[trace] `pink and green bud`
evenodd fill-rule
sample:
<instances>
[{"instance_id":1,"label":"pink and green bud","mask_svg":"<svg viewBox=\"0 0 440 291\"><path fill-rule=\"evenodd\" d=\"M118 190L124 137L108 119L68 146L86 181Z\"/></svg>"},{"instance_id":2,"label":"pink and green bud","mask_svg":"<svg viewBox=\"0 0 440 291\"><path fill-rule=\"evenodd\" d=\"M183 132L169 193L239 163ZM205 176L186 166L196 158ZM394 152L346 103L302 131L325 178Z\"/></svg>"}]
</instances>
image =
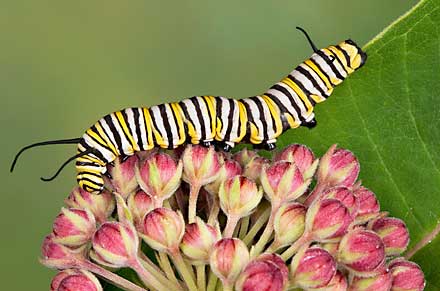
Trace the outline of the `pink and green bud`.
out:
<instances>
[{"instance_id":1,"label":"pink and green bud","mask_svg":"<svg viewBox=\"0 0 440 291\"><path fill-rule=\"evenodd\" d=\"M249 263L242 272L235 285L237 291L249 291L256 290L281 291L286 290L288 282L288 269L283 260L278 255L272 254L264 254Z\"/></svg>"},{"instance_id":2,"label":"pink and green bud","mask_svg":"<svg viewBox=\"0 0 440 291\"><path fill-rule=\"evenodd\" d=\"M319 185L320 184L326 185L327 187L342 186L348 187L352 186L355 182L358 176L360 168L359 162L352 152L345 149L336 149L336 145L333 145L320 160L319 166L316 174Z\"/></svg>"},{"instance_id":3,"label":"pink and green bud","mask_svg":"<svg viewBox=\"0 0 440 291\"><path fill-rule=\"evenodd\" d=\"M270 165L270 160L267 159L259 156L254 156L244 167L243 175L254 181L259 182L260 182L261 173L263 168Z\"/></svg>"},{"instance_id":4,"label":"pink and green bud","mask_svg":"<svg viewBox=\"0 0 440 291\"><path fill-rule=\"evenodd\" d=\"M387 270L386 270L372 277L359 277L355 276L352 280L350 286L348 290L351 291L389 291L392 285L392 278L391 273Z\"/></svg>"},{"instance_id":5,"label":"pink and green bud","mask_svg":"<svg viewBox=\"0 0 440 291\"><path fill-rule=\"evenodd\" d=\"M335 275L332 279L326 286L318 288L310 288L307 290L312 291L347 291L348 289L348 283L346 277L339 271L337 271Z\"/></svg>"},{"instance_id":6,"label":"pink and green bud","mask_svg":"<svg viewBox=\"0 0 440 291\"><path fill-rule=\"evenodd\" d=\"M286 246L293 243L303 235L305 227L305 222L306 210L305 206L299 203L295 202L288 202L281 205L281 206L276 213L274 219L275 243L277 244L276 248Z\"/></svg>"},{"instance_id":7,"label":"pink and green bud","mask_svg":"<svg viewBox=\"0 0 440 291\"><path fill-rule=\"evenodd\" d=\"M136 229L140 229L141 225L142 225L144 216L152 210L154 209L153 201L151 197L143 191L140 190L134 193L131 193L127 199L127 205L131 213L133 218L133 222L136 228Z\"/></svg>"},{"instance_id":8,"label":"pink and green bud","mask_svg":"<svg viewBox=\"0 0 440 291\"><path fill-rule=\"evenodd\" d=\"M353 192L358 199L359 203L359 209L355 220L357 224L361 224L365 223L374 218L378 217L380 212L380 207L379 202L376 197L374 193L368 189L364 187L360 187Z\"/></svg>"},{"instance_id":9,"label":"pink and green bud","mask_svg":"<svg viewBox=\"0 0 440 291\"><path fill-rule=\"evenodd\" d=\"M177 212L167 208L156 208L147 214L144 219L142 227L139 232L140 237L152 248L158 251L165 251L173 253L178 250L181 241L185 231L185 223L182 215L180 211Z\"/></svg>"},{"instance_id":10,"label":"pink and green bud","mask_svg":"<svg viewBox=\"0 0 440 291\"><path fill-rule=\"evenodd\" d=\"M79 187L75 187L72 191L68 197L65 201L66 205L72 208L87 209L91 211L96 219L97 223L104 223L107 219L112 213L115 207L115 203L113 195L109 191L104 191L98 195L92 194L86 191Z\"/></svg>"},{"instance_id":11,"label":"pink and green bud","mask_svg":"<svg viewBox=\"0 0 440 291\"><path fill-rule=\"evenodd\" d=\"M103 289L98 279L91 273L87 271L83 270L66 270L61 272L56 276L52 282L51 286L51 290L54 291L102 291Z\"/></svg>"},{"instance_id":12,"label":"pink and green bud","mask_svg":"<svg viewBox=\"0 0 440 291\"><path fill-rule=\"evenodd\" d=\"M355 218L358 212L359 208L359 202L357 198L352 191L345 187L341 186L337 187L330 188L324 191L321 196L321 199L330 198L336 199L340 201L349 211L351 216Z\"/></svg>"},{"instance_id":13,"label":"pink and green bud","mask_svg":"<svg viewBox=\"0 0 440 291\"><path fill-rule=\"evenodd\" d=\"M183 167L182 161L177 162L169 155L165 153L154 153L145 159L147 160L142 161L136 169L136 177L140 187L146 193L151 196L156 207L161 207L164 200L168 199L176 190L179 186L181 182L182 171Z\"/></svg>"},{"instance_id":14,"label":"pink and green bud","mask_svg":"<svg viewBox=\"0 0 440 291\"><path fill-rule=\"evenodd\" d=\"M66 269L58 272L53 278L51 282L50 290L52 291L56 291L62 280L68 276L71 275L79 274L81 272L77 269Z\"/></svg>"},{"instance_id":15,"label":"pink and green bud","mask_svg":"<svg viewBox=\"0 0 440 291\"><path fill-rule=\"evenodd\" d=\"M233 159L237 161L242 167L245 167L253 158L258 156L257 152L252 150L246 149L248 148L244 148L241 150L233 155Z\"/></svg>"},{"instance_id":16,"label":"pink and green bud","mask_svg":"<svg viewBox=\"0 0 440 291\"><path fill-rule=\"evenodd\" d=\"M119 158L114 161L114 165L108 165L107 169L112 179L105 179L109 180L114 192L120 193L125 199L130 193L135 191L138 187L138 183L136 179L135 169L139 161L138 155L132 155L127 158L123 161Z\"/></svg>"},{"instance_id":17,"label":"pink and green bud","mask_svg":"<svg viewBox=\"0 0 440 291\"><path fill-rule=\"evenodd\" d=\"M343 203L336 199L318 199L307 210L305 222L305 232L310 234L314 240L321 242L329 242L338 241L347 231L349 226L353 220L348 209L344 205Z\"/></svg>"},{"instance_id":18,"label":"pink and green bud","mask_svg":"<svg viewBox=\"0 0 440 291\"><path fill-rule=\"evenodd\" d=\"M213 195L217 194L219 190L220 185L226 180L236 176L242 174L242 169L240 165L237 161L230 159L226 159L221 167L219 175L218 175L216 180L209 184L204 187L206 191L212 195Z\"/></svg>"},{"instance_id":19,"label":"pink and green bud","mask_svg":"<svg viewBox=\"0 0 440 291\"><path fill-rule=\"evenodd\" d=\"M338 250L339 246L339 242L327 242L323 243L320 243L319 246L320 247L324 249L328 252L333 256L336 257L337 255Z\"/></svg>"},{"instance_id":20,"label":"pink and green bud","mask_svg":"<svg viewBox=\"0 0 440 291\"><path fill-rule=\"evenodd\" d=\"M336 263L333 257L328 252L321 248L315 247L307 248L303 247L293 258L291 264L291 281L294 286L307 290L311 288L320 288L326 286L332 280L336 273Z\"/></svg>"},{"instance_id":21,"label":"pink and green bud","mask_svg":"<svg viewBox=\"0 0 440 291\"><path fill-rule=\"evenodd\" d=\"M268 199L272 204L283 201L291 201L296 199L305 193L312 179L303 180L303 176L295 164L285 161L279 161L268 167L264 167L261 173L261 182Z\"/></svg>"},{"instance_id":22,"label":"pink and green bud","mask_svg":"<svg viewBox=\"0 0 440 291\"><path fill-rule=\"evenodd\" d=\"M183 153L181 158L183 162L183 180L190 184L196 184L202 186L210 183L216 180L219 173L222 165L222 161L217 153L213 147L205 147L198 145L188 145L185 149Z\"/></svg>"},{"instance_id":23,"label":"pink and green bud","mask_svg":"<svg viewBox=\"0 0 440 291\"><path fill-rule=\"evenodd\" d=\"M85 252L85 248L81 247L76 249L72 249L68 247L54 241L54 234L47 235L43 241L41 252L42 250L42 256L40 262L44 265L50 268L64 269L73 268L77 266L77 261L84 259Z\"/></svg>"},{"instance_id":24,"label":"pink and green bud","mask_svg":"<svg viewBox=\"0 0 440 291\"><path fill-rule=\"evenodd\" d=\"M256 183L249 179L243 176L236 176L227 180L220 185L219 193L218 193L220 202L221 210L228 215L236 216L241 218L250 214L260 202L263 194L262 189L258 187Z\"/></svg>"},{"instance_id":25,"label":"pink and green bud","mask_svg":"<svg viewBox=\"0 0 440 291\"><path fill-rule=\"evenodd\" d=\"M360 229L349 231L341 240L339 246L337 258L338 262L342 264L354 274L361 277L366 277L375 275L383 271L385 259L385 247L380 237L372 231Z\"/></svg>"},{"instance_id":26,"label":"pink and green bud","mask_svg":"<svg viewBox=\"0 0 440 291\"><path fill-rule=\"evenodd\" d=\"M426 284L423 272L420 268L416 263L405 260L401 258L399 258L390 262L388 267L392 275L392 284L391 291L420 291L424 290Z\"/></svg>"},{"instance_id":27,"label":"pink and green bud","mask_svg":"<svg viewBox=\"0 0 440 291\"><path fill-rule=\"evenodd\" d=\"M66 208L62 208L61 213L55 218L53 226L54 241L61 244L72 247L77 247L86 244L91 238L96 229L96 223L95 218L91 212L86 209Z\"/></svg>"},{"instance_id":28,"label":"pink and green bud","mask_svg":"<svg viewBox=\"0 0 440 291\"><path fill-rule=\"evenodd\" d=\"M96 255L108 266L113 266L114 268L127 267L131 265L133 261L137 256L137 252L139 247L139 239L133 227L129 225L118 222L106 222L100 226L100 227L95 233L92 240L93 249Z\"/></svg>"},{"instance_id":29,"label":"pink and green bud","mask_svg":"<svg viewBox=\"0 0 440 291\"><path fill-rule=\"evenodd\" d=\"M407 228L404 222L398 218L386 217L382 217L384 218L379 218L372 221L368 224L368 229L369 229L377 233L381 238L385 246L385 252L387 256L394 256L399 255L405 251L409 243L409 233Z\"/></svg>"},{"instance_id":30,"label":"pink and green bud","mask_svg":"<svg viewBox=\"0 0 440 291\"><path fill-rule=\"evenodd\" d=\"M204 221L197 217L196 222L186 225L185 232L181 241L180 248L184 255L190 260L192 264L197 265L203 265L209 263L209 256L213 246L217 241L221 239L221 234L219 229L205 223Z\"/></svg>"},{"instance_id":31,"label":"pink and green bud","mask_svg":"<svg viewBox=\"0 0 440 291\"><path fill-rule=\"evenodd\" d=\"M283 150L274 156L274 161L282 161L282 160L294 163L298 168L302 174L305 180L312 178L317 168L319 160L315 158L314 154L307 146L298 144L292 144L283 149Z\"/></svg>"},{"instance_id":32,"label":"pink and green bud","mask_svg":"<svg viewBox=\"0 0 440 291\"><path fill-rule=\"evenodd\" d=\"M236 238L225 238L218 241L213 247L210 257L210 265L211 269L218 278L220 278L223 284L228 286L232 286L240 274L243 269L249 261L249 252L245 244L240 240Z\"/></svg>"}]
</instances>

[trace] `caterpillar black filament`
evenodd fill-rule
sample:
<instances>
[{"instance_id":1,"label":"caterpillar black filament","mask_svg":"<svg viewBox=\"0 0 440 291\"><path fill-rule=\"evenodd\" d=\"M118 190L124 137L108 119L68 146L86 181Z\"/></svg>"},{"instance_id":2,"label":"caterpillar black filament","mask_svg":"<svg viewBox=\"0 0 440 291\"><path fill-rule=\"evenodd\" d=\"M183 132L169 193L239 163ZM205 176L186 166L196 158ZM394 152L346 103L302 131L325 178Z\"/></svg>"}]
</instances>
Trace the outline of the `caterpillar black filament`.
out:
<instances>
[{"instance_id":1,"label":"caterpillar black filament","mask_svg":"<svg viewBox=\"0 0 440 291\"><path fill-rule=\"evenodd\" d=\"M125 109L106 115L88 129L81 138L42 142L23 147L16 156L11 167L11 173L20 154L31 147L50 144L78 144L78 153L65 162L53 177L42 180L49 181L56 177L67 163L76 159L77 181L84 190L93 193L99 193L103 190L104 182L102 175L106 173L106 165L121 156L129 156L138 151L149 150L156 146L171 149L188 142L208 146L214 144L227 152L239 142L250 142L256 147L271 150L275 148L276 139L286 130L303 126L311 128L317 125L313 110L315 105L324 101L332 94L333 88L366 62L366 54L350 39L337 44L318 50L303 29L299 28L305 34L314 51L313 55L298 66L286 77L274 85L266 92L260 95L238 100L217 96L196 96L174 103L156 105L149 108L141 107Z\"/></svg>"}]
</instances>

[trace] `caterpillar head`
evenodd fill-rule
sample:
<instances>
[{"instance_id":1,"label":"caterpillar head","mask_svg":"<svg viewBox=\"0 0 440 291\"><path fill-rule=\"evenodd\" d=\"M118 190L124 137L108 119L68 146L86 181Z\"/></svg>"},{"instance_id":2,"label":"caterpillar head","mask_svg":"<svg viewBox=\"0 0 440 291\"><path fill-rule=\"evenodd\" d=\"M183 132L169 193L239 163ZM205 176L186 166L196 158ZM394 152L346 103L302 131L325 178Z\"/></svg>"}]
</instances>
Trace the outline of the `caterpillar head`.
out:
<instances>
[{"instance_id":1,"label":"caterpillar head","mask_svg":"<svg viewBox=\"0 0 440 291\"><path fill-rule=\"evenodd\" d=\"M363 66L366 61L367 57L366 53L362 51L362 49L354 42L350 39L349 39L342 42L338 45L338 49L340 48L344 56L345 57L340 59L349 73L353 72Z\"/></svg>"}]
</instances>

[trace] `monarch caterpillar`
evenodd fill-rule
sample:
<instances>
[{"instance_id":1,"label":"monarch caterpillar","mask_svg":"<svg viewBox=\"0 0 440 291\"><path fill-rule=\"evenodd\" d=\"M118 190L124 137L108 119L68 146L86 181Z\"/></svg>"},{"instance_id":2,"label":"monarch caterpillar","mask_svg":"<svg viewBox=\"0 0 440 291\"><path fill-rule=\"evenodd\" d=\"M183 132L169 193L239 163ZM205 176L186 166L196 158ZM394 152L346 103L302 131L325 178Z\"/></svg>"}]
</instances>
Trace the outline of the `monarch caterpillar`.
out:
<instances>
[{"instance_id":1,"label":"monarch caterpillar","mask_svg":"<svg viewBox=\"0 0 440 291\"><path fill-rule=\"evenodd\" d=\"M100 193L104 186L103 176L107 170L106 165L119 157L127 157L138 151L149 150L156 146L172 149L187 142L209 146L214 143L225 151L229 151L236 144L242 142L251 142L256 148L274 149L276 140L284 131L301 126L312 127L317 126L313 111L315 104L325 101L331 94L334 87L342 82L345 78L363 65L366 60L366 54L350 39L329 47L318 50L306 32L302 28L297 27L306 37L314 52L312 56L299 65L287 76L261 95L238 100L217 96L195 96L178 102L156 105L149 108L142 107L128 108L106 115L88 129L81 138L40 142L22 148L15 157L11 167L11 173L22 152L32 147L51 144L78 144L78 153L67 160L51 178L40 178L45 181L53 180L69 162L76 159L77 181L84 190L93 193Z\"/></svg>"}]
</instances>

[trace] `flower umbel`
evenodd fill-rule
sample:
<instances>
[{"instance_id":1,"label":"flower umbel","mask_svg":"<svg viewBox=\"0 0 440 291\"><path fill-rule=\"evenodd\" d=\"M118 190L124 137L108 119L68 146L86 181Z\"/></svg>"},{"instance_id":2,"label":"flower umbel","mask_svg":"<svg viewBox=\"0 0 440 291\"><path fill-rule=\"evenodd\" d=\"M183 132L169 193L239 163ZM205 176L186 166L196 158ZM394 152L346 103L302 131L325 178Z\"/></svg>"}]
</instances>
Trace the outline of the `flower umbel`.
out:
<instances>
[{"instance_id":1,"label":"flower umbel","mask_svg":"<svg viewBox=\"0 0 440 291\"><path fill-rule=\"evenodd\" d=\"M54 220L52 232L44 238L41 262L48 267L58 269L59 273L52 279L51 290L69 290L102 291L99 279L104 279L123 290L135 291L156 290L164 291L177 290L203 291L230 290L245 291L262 290L281 291L298 289L314 291L370 291L423 290L425 285L424 274L417 264L400 258L409 243L409 233L404 221L390 216L381 209L375 194L357 181L360 165L355 155L348 150L332 146L320 159L305 145L294 144L282 149L270 159L258 155L256 151L245 149L233 155L216 151L213 146L190 145L173 151L156 149L119 159L107 167L106 190L96 196L76 187L65 200L66 205ZM130 268L138 275L132 282L115 273L120 268Z\"/></svg>"}]
</instances>

